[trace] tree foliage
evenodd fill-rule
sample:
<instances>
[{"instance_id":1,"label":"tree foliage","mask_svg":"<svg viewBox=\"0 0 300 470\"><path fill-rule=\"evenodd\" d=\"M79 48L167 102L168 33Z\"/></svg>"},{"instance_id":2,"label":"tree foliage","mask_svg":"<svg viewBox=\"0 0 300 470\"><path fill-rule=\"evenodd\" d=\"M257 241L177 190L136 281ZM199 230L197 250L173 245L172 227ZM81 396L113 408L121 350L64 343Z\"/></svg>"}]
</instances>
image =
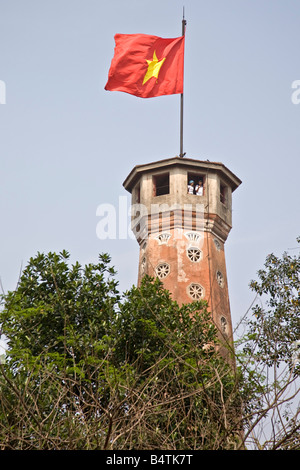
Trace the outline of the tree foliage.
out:
<instances>
[{"instance_id":1,"label":"tree foliage","mask_svg":"<svg viewBox=\"0 0 300 470\"><path fill-rule=\"evenodd\" d=\"M99 256L99 263L81 267L78 263L70 266L68 252L40 254L30 260L22 275L17 289L4 297L4 306L1 316L2 329L8 340L8 353L6 361L1 367L0 448L29 449L76 449L235 448L239 442L241 425L240 404L236 376L231 367L217 353L217 332L204 301L181 306L174 302L159 280L145 277L140 288L132 287L121 300L114 277L115 271L109 266L110 258L106 255Z\"/></svg>"},{"instance_id":2,"label":"tree foliage","mask_svg":"<svg viewBox=\"0 0 300 470\"><path fill-rule=\"evenodd\" d=\"M246 316L241 324L247 329L236 343L235 356L231 362L220 356L218 334L205 301L180 306L174 302L159 280L145 276L140 285L120 295L109 255L100 255L98 263L82 266L78 263L71 265L69 252L39 254L29 260L15 291L2 296L1 328L9 346L5 360L0 366L0 449L105 449L118 450L141 449L178 449L209 450L254 448L265 449L300 449L299 400L299 294L300 258L285 253L281 259L269 254L263 269L258 272L258 280L250 282L259 302L253 309L251 317Z\"/></svg>"},{"instance_id":3,"label":"tree foliage","mask_svg":"<svg viewBox=\"0 0 300 470\"><path fill-rule=\"evenodd\" d=\"M241 340L242 352L238 354L238 360L249 379L253 374L253 385L252 392L255 391L256 400L251 401L252 407L244 417L245 438L249 438L254 448L273 449L300 449L300 408L299 404L300 390L300 254L293 256L285 252L281 258L271 254L267 256L264 267L258 271L258 279L251 281L250 286L259 301L253 308L251 318L246 318L246 333Z\"/></svg>"},{"instance_id":4,"label":"tree foliage","mask_svg":"<svg viewBox=\"0 0 300 470\"><path fill-rule=\"evenodd\" d=\"M264 269L258 271L259 280L250 282L251 289L256 292L262 301L261 304L257 304L253 310L254 317L249 323L249 337L257 358L262 363L271 366L275 363L278 367L281 363L291 364L293 355L295 355L300 337L300 256L292 256L285 252L282 258L278 258L273 253L267 256Z\"/></svg>"}]
</instances>

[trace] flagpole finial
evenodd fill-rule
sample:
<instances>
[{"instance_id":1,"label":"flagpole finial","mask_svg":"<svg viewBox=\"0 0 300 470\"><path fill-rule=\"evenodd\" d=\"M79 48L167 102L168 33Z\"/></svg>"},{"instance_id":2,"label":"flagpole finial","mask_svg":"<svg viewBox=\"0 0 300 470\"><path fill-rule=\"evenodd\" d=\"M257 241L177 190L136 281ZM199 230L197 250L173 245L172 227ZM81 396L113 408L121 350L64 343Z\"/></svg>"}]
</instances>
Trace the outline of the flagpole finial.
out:
<instances>
[{"instance_id":1,"label":"flagpole finial","mask_svg":"<svg viewBox=\"0 0 300 470\"><path fill-rule=\"evenodd\" d=\"M183 11L182 26L182 35L184 35L185 29L185 27L187 23L185 19L185 8L183 5Z\"/></svg>"}]
</instances>

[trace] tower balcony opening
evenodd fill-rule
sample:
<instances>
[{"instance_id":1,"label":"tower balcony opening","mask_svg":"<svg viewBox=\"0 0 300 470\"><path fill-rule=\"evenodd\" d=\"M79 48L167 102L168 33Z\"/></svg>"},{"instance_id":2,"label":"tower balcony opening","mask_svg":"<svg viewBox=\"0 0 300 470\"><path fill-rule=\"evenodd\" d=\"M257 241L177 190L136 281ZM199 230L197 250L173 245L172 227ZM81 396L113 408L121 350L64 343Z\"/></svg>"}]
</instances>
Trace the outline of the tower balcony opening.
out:
<instances>
[{"instance_id":1,"label":"tower balcony opening","mask_svg":"<svg viewBox=\"0 0 300 470\"><path fill-rule=\"evenodd\" d=\"M162 173L164 174L153 175L153 195L155 196L159 196L169 194L170 190L170 180L169 173Z\"/></svg>"},{"instance_id":2,"label":"tower balcony opening","mask_svg":"<svg viewBox=\"0 0 300 470\"><path fill-rule=\"evenodd\" d=\"M205 178L203 174L201 174L193 172L188 172L187 177L187 190L188 194L192 194L200 196L204 196L204 180Z\"/></svg>"},{"instance_id":3,"label":"tower balcony opening","mask_svg":"<svg viewBox=\"0 0 300 470\"><path fill-rule=\"evenodd\" d=\"M220 183L220 202L226 206L227 206L228 196L227 192L228 190L228 189L224 184Z\"/></svg>"},{"instance_id":4,"label":"tower balcony opening","mask_svg":"<svg viewBox=\"0 0 300 470\"><path fill-rule=\"evenodd\" d=\"M138 204L140 203L140 184L137 184L134 190L134 202Z\"/></svg>"}]
</instances>

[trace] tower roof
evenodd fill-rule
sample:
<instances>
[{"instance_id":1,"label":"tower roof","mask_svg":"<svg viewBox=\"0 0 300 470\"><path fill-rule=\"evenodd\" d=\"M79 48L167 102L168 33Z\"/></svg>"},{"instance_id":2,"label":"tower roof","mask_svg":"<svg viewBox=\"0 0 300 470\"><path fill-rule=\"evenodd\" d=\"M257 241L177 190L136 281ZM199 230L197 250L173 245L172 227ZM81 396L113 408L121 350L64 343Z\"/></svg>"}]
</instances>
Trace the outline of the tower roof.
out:
<instances>
[{"instance_id":1,"label":"tower roof","mask_svg":"<svg viewBox=\"0 0 300 470\"><path fill-rule=\"evenodd\" d=\"M178 156L145 164L137 165L133 168L123 183L124 188L131 193L134 186L142 174L146 172L154 172L158 170L165 169L176 166L186 167L189 170L193 169L204 172L216 172L221 173L223 177L234 191L241 184L241 180L222 163L218 162L212 162L208 160L200 160L188 158L182 158Z\"/></svg>"}]
</instances>

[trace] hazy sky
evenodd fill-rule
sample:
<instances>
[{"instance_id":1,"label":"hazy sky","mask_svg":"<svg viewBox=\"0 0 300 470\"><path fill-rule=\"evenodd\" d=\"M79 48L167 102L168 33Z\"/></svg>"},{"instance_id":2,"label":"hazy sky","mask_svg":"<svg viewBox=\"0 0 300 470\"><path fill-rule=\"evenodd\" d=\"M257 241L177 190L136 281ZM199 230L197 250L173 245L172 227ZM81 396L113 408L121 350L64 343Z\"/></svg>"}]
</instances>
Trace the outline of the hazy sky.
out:
<instances>
[{"instance_id":1,"label":"hazy sky","mask_svg":"<svg viewBox=\"0 0 300 470\"><path fill-rule=\"evenodd\" d=\"M293 82L300 79L300 2L293 0L163 0L19 0L0 0L0 164L1 174L0 197L0 276L5 291L15 288L21 267L38 252L69 250L73 260L83 264L97 261L99 252L109 252L117 270L121 292L137 282L138 246L134 239L99 240L96 235L97 207L102 204L113 204L119 212L119 200L127 195L121 184L135 165L171 157L179 153L179 94L143 100L124 93L104 91L113 52L115 33L143 33L166 37L180 37L183 3L187 22L185 51L184 114L184 147L187 157L222 162L243 181L233 196L233 228L225 245L232 315L235 325L249 307L254 297L248 286L270 252L280 255L286 250L296 255L296 237L300 235L299 208L300 105L292 102Z\"/></svg>"}]
</instances>

